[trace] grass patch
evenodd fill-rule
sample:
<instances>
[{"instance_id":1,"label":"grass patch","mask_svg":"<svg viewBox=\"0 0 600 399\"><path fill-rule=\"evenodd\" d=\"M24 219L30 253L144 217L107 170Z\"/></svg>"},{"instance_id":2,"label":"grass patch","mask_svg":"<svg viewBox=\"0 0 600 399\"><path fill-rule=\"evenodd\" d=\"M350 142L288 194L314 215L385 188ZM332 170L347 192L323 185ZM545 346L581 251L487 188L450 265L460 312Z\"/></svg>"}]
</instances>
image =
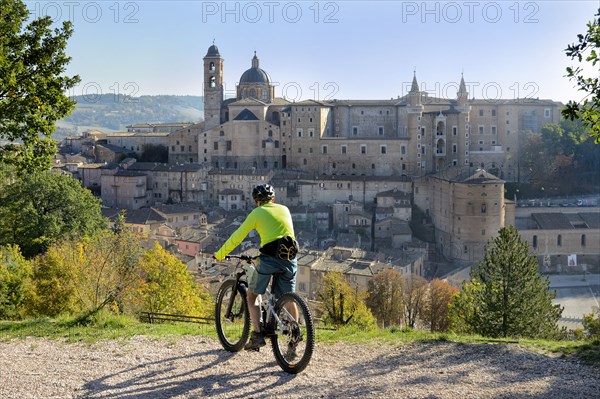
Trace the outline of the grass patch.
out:
<instances>
[{"instance_id":1,"label":"grass patch","mask_svg":"<svg viewBox=\"0 0 600 399\"><path fill-rule=\"evenodd\" d=\"M143 323L132 317L113 315L106 313L100 313L84 320L77 317L64 317L55 319L43 318L20 321L0 321L0 340L7 340L15 338L36 337L44 337L54 339L65 339L69 342L83 342L92 343L97 341L128 338L138 335L144 335L159 338L167 338L180 337L188 335L195 335L216 336L213 326L209 325L188 323L158 324L151 324Z\"/></svg>"}]
</instances>

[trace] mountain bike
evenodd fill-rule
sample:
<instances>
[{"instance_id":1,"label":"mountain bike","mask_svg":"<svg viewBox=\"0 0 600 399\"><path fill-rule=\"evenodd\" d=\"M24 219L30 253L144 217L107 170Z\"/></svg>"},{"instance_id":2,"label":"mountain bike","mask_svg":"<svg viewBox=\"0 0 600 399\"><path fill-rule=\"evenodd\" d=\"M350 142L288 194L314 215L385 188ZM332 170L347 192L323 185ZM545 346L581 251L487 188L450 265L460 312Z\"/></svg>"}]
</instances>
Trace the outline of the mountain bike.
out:
<instances>
[{"instance_id":1,"label":"mountain bike","mask_svg":"<svg viewBox=\"0 0 600 399\"><path fill-rule=\"evenodd\" d=\"M296 374L305 369L309 363L314 349L315 337L313 319L307 303L296 293L290 292L284 294L276 300L268 287L266 293L257 297L261 311L260 330L266 338L270 338L272 348L277 363L287 373ZM254 271L254 260L259 257L229 255L225 259L238 259L235 275L235 279L226 280L221 286L217 295L215 311L216 327L218 337L225 350L232 352L237 352L243 349L249 337L251 323L247 303L246 293L248 289L247 276ZM297 313L298 317L293 317L293 313Z\"/></svg>"}]
</instances>

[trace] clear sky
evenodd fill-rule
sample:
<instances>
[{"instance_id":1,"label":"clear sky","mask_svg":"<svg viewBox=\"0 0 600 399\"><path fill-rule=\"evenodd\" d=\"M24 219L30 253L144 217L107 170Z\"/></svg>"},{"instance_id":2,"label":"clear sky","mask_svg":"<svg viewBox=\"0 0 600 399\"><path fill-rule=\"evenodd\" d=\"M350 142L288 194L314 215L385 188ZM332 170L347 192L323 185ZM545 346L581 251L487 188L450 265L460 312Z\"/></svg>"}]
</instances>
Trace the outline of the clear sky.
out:
<instances>
[{"instance_id":1,"label":"clear sky","mask_svg":"<svg viewBox=\"0 0 600 399\"><path fill-rule=\"evenodd\" d=\"M407 94L415 70L420 87L434 96L454 98L462 72L471 97L497 99L536 97L566 102L584 97L565 76L565 68L573 63L563 53L567 45L574 42L600 7L600 0L574 1L285 1L159 1L149 0L127 1L60 1L25 1L32 15L51 15L56 21L71 20L76 29L67 50L72 59L67 73L81 75L82 81L71 94L119 93L135 95L202 95L203 58L213 39L225 61L226 96L232 96L240 76L249 67L255 50L260 60L260 67L267 71L276 85L276 96L293 100L316 99L387 99Z\"/></svg>"}]
</instances>

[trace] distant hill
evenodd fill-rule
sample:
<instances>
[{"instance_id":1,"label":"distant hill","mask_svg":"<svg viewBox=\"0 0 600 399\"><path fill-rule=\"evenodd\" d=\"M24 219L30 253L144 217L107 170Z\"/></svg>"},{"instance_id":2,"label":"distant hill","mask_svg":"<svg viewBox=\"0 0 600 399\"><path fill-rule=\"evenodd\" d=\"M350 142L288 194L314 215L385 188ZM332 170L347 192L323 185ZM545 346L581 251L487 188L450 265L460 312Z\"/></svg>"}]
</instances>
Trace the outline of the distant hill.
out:
<instances>
[{"instance_id":1,"label":"distant hill","mask_svg":"<svg viewBox=\"0 0 600 399\"><path fill-rule=\"evenodd\" d=\"M78 102L75 109L69 117L58 121L57 128L54 138L59 140L67 135L76 135L87 129L96 129L109 132L126 130L127 125L138 123L198 122L203 120L203 96L183 96L165 95L132 97L123 95L105 94L90 96L77 96L71 97Z\"/></svg>"}]
</instances>

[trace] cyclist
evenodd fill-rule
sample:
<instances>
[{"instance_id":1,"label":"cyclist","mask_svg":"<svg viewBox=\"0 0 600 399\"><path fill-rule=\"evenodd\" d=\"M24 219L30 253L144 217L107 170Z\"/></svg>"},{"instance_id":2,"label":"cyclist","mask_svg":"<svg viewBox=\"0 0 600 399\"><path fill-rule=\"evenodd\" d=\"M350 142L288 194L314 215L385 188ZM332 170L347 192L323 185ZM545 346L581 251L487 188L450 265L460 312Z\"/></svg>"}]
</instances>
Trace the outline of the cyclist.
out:
<instances>
[{"instance_id":1,"label":"cyclist","mask_svg":"<svg viewBox=\"0 0 600 399\"><path fill-rule=\"evenodd\" d=\"M275 299L287 292L295 292L297 264L296 255L298 248L295 238L291 214L286 206L275 203L275 193L273 187L267 183L255 186L252 195L256 205L240 226L214 255L217 260L221 260L241 243L244 238L254 229L258 232L261 240L260 254L256 268L256 272L249 276L247 296L248 309L254 331L244 349L257 351L266 344L264 336L260 330L260 307L255 303L258 295L264 294L270 279L273 275L272 291ZM294 306L289 310L294 318L298 318L298 309ZM295 347L289 349L295 352Z\"/></svg>"}]
</instances>

